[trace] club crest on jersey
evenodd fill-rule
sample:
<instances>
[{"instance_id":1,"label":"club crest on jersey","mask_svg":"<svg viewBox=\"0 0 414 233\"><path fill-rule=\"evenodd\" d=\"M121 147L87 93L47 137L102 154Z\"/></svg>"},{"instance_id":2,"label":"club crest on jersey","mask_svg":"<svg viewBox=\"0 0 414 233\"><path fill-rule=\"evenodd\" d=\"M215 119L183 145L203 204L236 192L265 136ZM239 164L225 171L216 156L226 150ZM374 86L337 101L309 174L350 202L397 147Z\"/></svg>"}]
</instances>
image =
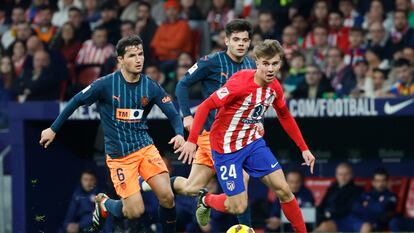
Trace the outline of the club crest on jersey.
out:
<instances>
[{"instance_id":1,"label":"club crest on jersey","mask_svg":"<svg viewBox=\"0 0 414 233\"><path fill-rule=\"evenodd\" d=\"M171 99L168 95L162 98L162 103L167 103L171 102Z\"/></svg>"},{"instance_id":2,"label":"club crest on jersey","mask_svg":"<svg viewBox=\"0 0 414 233\"><path fill-rule=\"evenodd\" d=\"M235 189L235 185L234 181L227 181L226 184L226 186L229 191L233 191Z\"/></svg>"},{"instance_id":3,"label":"club crest on jersey","mask_svg":"<svg viewBox=\"0 0 414 233\"><path fill-rule=\"evenodd\" d=\"M144 96L142 96L141 99L141 103L142 107L144 107L148 105L149 104L149 100L148 97Z\"/></svg>"},{"instance_id":4,"label":"club crest on jersey","mask_svg":"<svg viewBox=\"0 0 414 233\"><path fill-rule=\"evenodd\" d=\"M229 92L227 88L228 87L225 87L221 88L216 92L218 97L220 100L227 96L229 93Z\"/></svg>"}]
</instances>

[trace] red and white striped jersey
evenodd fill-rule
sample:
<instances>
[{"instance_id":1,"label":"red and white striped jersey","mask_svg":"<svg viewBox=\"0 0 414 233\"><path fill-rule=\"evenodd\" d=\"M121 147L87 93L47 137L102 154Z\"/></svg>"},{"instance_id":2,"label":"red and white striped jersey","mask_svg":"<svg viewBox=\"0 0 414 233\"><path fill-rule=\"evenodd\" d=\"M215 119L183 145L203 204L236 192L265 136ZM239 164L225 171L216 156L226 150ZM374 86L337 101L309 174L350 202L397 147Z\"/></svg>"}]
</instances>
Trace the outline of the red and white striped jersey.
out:
<instances>
[{"instance_id":1,"label":"red and white striped jersey","mask_svg":"<svg viewBox=\"0 0 414 233\"><path fill-rule=\"evenodd\" d=\"M254 75L256 70L248 69L250 70L243 70L234 74L224 86L213 93L210 97L219 108L214 122L211 129L210 140L212 149L220 153L229 153L237 151L254 141L262 137L264 135L258 130L257 125L264 116L265 113L272 104L274 108L281 108L285 106L285 100L283 94L282 88L277 79L265 88L258 85L254 82Z\"/></svg>"},{"instance_id":2,"label":"red and white striped jersey","mask_svg":"<svg viewBox=\"0 0 414 233\"><path fill-rule=\"evenodd\" d=\"M113 45L108 43L108 44L103 47L100 48L96 47L92 40L86 40L82 45L82 47L78 53L77 57L76 58L76 64L83 65L92 65L96 64L97 65L101 65L105 63L109 57L113 56L115 52Z\"/></svg>"}]
</instances>

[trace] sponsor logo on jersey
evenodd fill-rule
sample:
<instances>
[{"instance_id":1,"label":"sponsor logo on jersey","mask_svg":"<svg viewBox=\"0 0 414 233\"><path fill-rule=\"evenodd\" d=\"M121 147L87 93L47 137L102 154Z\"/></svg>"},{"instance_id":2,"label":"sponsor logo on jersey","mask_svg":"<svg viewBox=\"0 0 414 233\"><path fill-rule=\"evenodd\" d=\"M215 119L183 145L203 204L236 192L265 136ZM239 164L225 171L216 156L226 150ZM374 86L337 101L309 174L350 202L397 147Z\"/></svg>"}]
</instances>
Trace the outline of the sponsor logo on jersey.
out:
<instances>
[{"instance_id":1,"label":"sponsor logo on jersey","mask_svg":"<svg viewBox=\"0 0 414 233\"><path fill-rule=\"evenodd\" d=\"M191 75L196 69L197 71L198 66L196 62L188 71L188 73Z\"/></svg>"},{"instance_id":2,"label":"sponsor logo on jersey","mask_svg":"<svg viewBox=\"0 0 414 233\"><path fill-rule=\"evenodd\" d=\"M112 96L112 98L118 102L120 102L120 95L118 96L114 96L116 95Z\"/></svg>"},{"instance_id":3,"label":"sponsor logo on jersey","mask_svg":"<svg viewBox=\"0 0 414 233\"><path fill-rule=\"evenodd\" d=\"M140 109L127 109L117 108L116 111L116 119L121 121L132 122L138 122L142 119L144 110Z\"/></svg>"},{"instance_id":4,"label":"sponsor logo on jersey","mask_svg":"<svg viewBox=\"0 0 414 233\"><path fill-rule=\"evenodd\" d=\"M228 87L225 87L221 88L216 92L218 97L220 100L222 99L229 94L229 92L227 88Z\"/></svg>"}]
</instances>

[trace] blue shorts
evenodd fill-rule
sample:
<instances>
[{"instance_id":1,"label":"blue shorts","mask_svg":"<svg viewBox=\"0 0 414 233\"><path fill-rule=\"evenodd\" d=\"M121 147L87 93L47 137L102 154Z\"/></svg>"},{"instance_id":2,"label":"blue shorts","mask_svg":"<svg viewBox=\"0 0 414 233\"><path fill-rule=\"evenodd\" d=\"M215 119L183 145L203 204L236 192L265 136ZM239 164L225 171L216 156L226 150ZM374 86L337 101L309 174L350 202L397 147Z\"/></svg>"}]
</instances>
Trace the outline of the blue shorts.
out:
<instances>
[{"instance_id":1,"label":"blue shorts","mask_svg":"<svg viewBox=\"0 0 414 233\"><path fill-rule=\"evenodd\" d=\"M212 150L212 154L215 168L220 185L224 192L229 196L233 196L243 192L245 188L243 180L243 168L251 177L262 177L282 168L281 166L271 151L266 145L265 141L261 138L251 143L242 149L232 153L222 154Z\"/></svg>"}]
</instances>

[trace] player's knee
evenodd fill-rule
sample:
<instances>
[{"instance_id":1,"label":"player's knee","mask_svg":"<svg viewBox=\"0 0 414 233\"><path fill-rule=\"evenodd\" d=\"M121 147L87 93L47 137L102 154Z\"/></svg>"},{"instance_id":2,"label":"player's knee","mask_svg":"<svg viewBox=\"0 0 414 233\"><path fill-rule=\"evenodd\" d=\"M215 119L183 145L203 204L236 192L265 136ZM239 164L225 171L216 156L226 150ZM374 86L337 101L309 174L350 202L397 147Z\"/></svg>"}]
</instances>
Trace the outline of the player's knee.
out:
<instances>
[{"instance_id":1,"label":"player's knee","mask_svg":"<svg viewBox=\"0 0 414 233\"><path fill-rule=\"evenodd\" d=\"M290 201L292 199L293 195L293 194L290 189L287 183L285 181L285 183L280 185L277 189L276 191L277 195L281 202Z\"/></svg>"},{"instance_id":2,"label":"player's knee","mask_svg":"<svg viewBox=\"0 0 414 233\"><path fill-rule=\"evenodd\" d=\"M145 209L145 207L143 206L132 206L128 207L125 207L123 208L123 212L124 216L128 219L134 219L138 218L144 213Z\"/></svg>"},{"instance_id":3,"label":"player's knee","mask_svg":"<svg viewBox=\"0 0 414 233\"><path fill-rule=\"evenodd\" d=\"M172 192L168 192L164 194L159 197L159 201L160 205L166 208L172 208L174 205L174 196Z\"/></svg>"}]
</instances>

